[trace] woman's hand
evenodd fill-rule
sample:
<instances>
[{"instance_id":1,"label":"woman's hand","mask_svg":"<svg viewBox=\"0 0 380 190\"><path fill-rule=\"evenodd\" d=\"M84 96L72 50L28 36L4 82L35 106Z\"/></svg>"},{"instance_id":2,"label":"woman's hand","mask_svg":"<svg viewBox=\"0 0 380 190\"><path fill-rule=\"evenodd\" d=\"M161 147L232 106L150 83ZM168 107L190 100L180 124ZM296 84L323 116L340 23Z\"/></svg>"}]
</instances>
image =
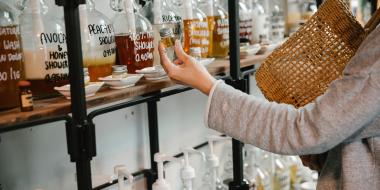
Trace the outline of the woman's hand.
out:
<instances>
[{"instance_id":1,"label":"woman's hand","mask_svg":"<svg viewBox=\"0 0 380 190\"><path fill-rule=\"evenodd\" d=\"M167 56L164 46L160 43L159 47L159 51L163 67L170 78L178 83L181 83L192 87L199 90L208 96L216 80L209 74L207 70L204 66L199 64L194 58L186 54L183 49L179 41L176 39L175 48L175 52L178 58L178 59L173 62L171 62Z\"/></svg>"}]
</instances>

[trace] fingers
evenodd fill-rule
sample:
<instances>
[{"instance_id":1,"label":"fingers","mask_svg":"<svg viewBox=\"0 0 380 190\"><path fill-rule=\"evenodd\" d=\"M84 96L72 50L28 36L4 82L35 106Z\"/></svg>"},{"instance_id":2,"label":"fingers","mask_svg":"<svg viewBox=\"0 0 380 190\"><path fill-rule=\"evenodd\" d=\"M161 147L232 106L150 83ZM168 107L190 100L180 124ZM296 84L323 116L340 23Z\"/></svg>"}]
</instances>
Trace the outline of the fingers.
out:
<instances>
[{"instance_id":1,"label":"fingers","mask_svg":"<svg viewBox=\"0 0 380 190\"><path fill-rule=\"evenodd\" d=\"M167 56L166 51L163 45L160 42L159 47L159 52L161 60L162 65L164 69L165 69L168 74L170 72L168 71L174 68L174 66L171 62Z\"/></svg>"},{"instance_id":2,"label":"fingers","mask_svg":"<svg viewBox=\"0 0 380 190\"><path fill-rule=\"evenodd\" d=\"M175 45L175 52L178 58L184 62L186 62L189 58L189 56L185 53L179 40L176 40Z\"/></svg>"},{"instance_id":3,"label":"fingers","mask_svg":"<svg viewBox=\"0 0 380 190\"><path fill-rule=\"evenodd\" d=\"M168 76L171 78L174 76L178 69L170 60L167 56L166 51L163 45L163 44L160 43L159 46L159 52L161 59L161 63Z\"/></svg>"}]
</instances>

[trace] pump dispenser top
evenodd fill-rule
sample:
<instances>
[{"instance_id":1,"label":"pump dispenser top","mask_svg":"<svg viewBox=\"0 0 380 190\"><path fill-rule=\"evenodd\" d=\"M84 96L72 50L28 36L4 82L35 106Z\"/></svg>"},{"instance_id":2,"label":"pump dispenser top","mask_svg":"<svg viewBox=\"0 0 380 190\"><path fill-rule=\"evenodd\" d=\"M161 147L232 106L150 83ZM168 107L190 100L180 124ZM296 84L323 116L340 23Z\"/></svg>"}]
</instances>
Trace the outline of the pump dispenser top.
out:
<instances>
[{"instance_id":1,"label":"pump dispenser top","mask_svg":"<svg viewBox=\"0 0 380 190\"><path fill-rule=\"evenodd\" d=\"M222 182L218 173L219 167L219 159L217 155L215 154L214 149L214 142L227 141L232 139L229 137L225 137L213 135L208 137L208 140L210 152L207 156L206 158L207 162L207 168L202 180L203 181L202 186L203 189L212 190L219 190L223 189L223 187Z\"/></svg>"},{"instance_id":2,"label":"pump dispenser top","mask_svg":"<svg viewBox=\"0 0 380 190\"><path fill-rule=\"evenodd\" d=\"M195 170L190 164L189 159L189 155L192 154L197 154L201 156L203 161L206 161L206 158L204 153L200 151L198 151L192 148L183 148L182 151L184 155L183 164L183 166L181 170L181 178L183 182L183 189L186 190L192 190L193 188L193 180L195 177Z\"/></svg>"},{"instance_id":3,"label":"pump dispenser top","mask_svg":"<svg viewBox=\"0 0 380 190\"><path fill-rule=\"evenodd\" d=\"M114 167L114 172L118 179L118 190L132 190L133 188L133 186L134 178L132 174L128 172L127 167L124 165L118 165ZM124 181L124 177L127 177L129 185L125 186Z\"/></svg>"},{"instance_id":4,"label":"pump dispenser top","mask_svg":"<svg viewBox=\"0 0 380 190\"><path fill-rule=\"evenodd\" d=\"M154 160L157 164L158 172L158 178L154 184L153 185L153 190L171 190L171 187L164 177L164 162L169 161L178 161L178 158L175 158L162 153L156 153L154 156Z\"/></svg>"},{"instance_id":5,"label":"pump dispenser top","mask_svg":"<svg viewBox=\"0 0 380 190\"><path fill-rule=\"evenodd\" d=\"M209 145L210 153L207 157L207 159L210 163L212 167L218 167L219 165L219 159L216 155L214 151L214 143L217 142L231 140L231 138L229 137L225 137L213 135L208 137L208 141Z\"/></svg>"}]
</instances>

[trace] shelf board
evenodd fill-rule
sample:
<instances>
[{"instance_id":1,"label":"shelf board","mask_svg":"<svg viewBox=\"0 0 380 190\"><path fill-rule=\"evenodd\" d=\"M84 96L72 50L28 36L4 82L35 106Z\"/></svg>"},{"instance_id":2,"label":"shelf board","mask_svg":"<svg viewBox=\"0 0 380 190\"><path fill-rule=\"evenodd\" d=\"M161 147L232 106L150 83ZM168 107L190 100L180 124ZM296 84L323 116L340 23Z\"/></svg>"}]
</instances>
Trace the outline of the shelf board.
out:
<instances>
[{"instance_id":1,"label":"shelf board","mask_svg":"<svg viewBox=\"0 0 380 190\"><path fill-rule=\"evenodd\" d=\"M36 100L34 103L34 111L28 112L20 112L18 108L6 111L0 112L0 128L7 128L17 124L21 124L23 123L46 118L66 115L70 113L70 109L71 105L70 101L62 97L40 100ZM142 81L133 87L121 90L111 90L106 87L102 88L95 96L87 98L87 108L90 108L122 100L127 98L131 98L158 91L166 88L175 86L176 84L168 79L162 79L164 80L152 81ZM229 60L225 59L217 59L207 67L208 71L213 75L224 74L228 74L229 70ZM259 55L251 56L241 60L241 66L242 68L254 65L263 61L270 53L266 53Z\"/></svg>"}]
</instances>

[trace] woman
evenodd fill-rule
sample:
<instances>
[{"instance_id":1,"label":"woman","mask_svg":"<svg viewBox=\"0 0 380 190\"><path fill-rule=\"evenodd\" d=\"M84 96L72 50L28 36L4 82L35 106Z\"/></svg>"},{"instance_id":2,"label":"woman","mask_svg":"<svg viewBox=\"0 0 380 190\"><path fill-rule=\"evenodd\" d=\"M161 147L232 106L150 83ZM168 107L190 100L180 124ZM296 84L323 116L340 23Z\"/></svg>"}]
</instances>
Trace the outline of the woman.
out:
<instances>
[{"instance_id":1,"label":"woman","mask_svg":"<svg viewBox=\"0 0 380 190\"><path fill-rule=\"evenodd\" d=\"M171 79L197 89L209 96L205 121L207 126L241 141L274 153L290 155L309 155L327 152L327 156L322 168L317 188L319 190L380 190L380 137L380 87L380 28L377 28L363 43L344 71L344 75L342 79L334 81L325 94L321 96L313 103L299 109L289 105L265 102L236 90L220 81L216 81L207 71L204 67L196 63L195 59L185 54L179 42L176 42L176 52L178 59L172 63L168 58L162 45L159 47L162 64Z\"/></svg>"}]
</instances>

